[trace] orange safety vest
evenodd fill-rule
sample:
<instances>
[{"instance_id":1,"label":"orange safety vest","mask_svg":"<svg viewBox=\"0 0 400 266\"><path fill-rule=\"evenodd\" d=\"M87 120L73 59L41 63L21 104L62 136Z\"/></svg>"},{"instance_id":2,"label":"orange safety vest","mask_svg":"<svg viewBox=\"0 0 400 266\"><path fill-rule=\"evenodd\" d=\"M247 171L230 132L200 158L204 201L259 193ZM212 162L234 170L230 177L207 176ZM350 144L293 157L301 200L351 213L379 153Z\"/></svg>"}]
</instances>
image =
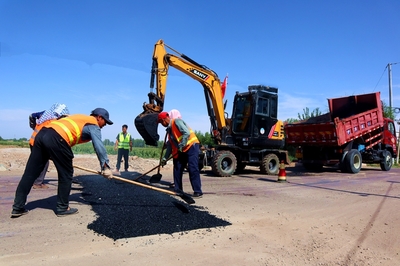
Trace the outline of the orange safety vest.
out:
<instances>
[{"instance_id":1,"label":"orange safety vest","mask_svg":"<svg viewBox=\"0 0 400 266\"><path fill-rule=\"evenodd\" d=\"M86 141L81 140L82 131L84 126L87 124L91 124L98 125L97 120L94 116L82 115L79 114L75 115L71 115L67 117L58 120L54 120L48 125L46 127L54 129L69 145L71 147L78 144L90 141L91 140L84 140Z\"/></svg>"},{"instance_id":2,"label":"orange safety vest","mask_svg":"<svg viewBox=\"0 0 400 266\"><path fill-rule=\"evenodd\" d=\"M199 141L196 136L194 132L191 128L189 128L190 134L188 138L186 146L184 146L182 151L184 152L188 151L193 144L198 143L199 143ZM171 133L174 137L176 141L177 139L178 144L181 143L182 139L182 133L180 132L175 124L175 120L174 118L171 122ZM170 136L168 135L171 145L173 158L178 158L178 152L179 150L174 141L171 141Z\"/></svg>"},{"instance_id":3,"label":"orange safety vest","mask_svg":"<svg viewBox=\"0 0 400 266\"><path fill-rule=\"evenodd\" d=\"M36 136L42 127L43 127L47 125L54 120L48 120L38 125L36 125L34 131L33 131L29 141L30 146L33 146L34 145L34 141Z\"/></svg>"}]
</instances>

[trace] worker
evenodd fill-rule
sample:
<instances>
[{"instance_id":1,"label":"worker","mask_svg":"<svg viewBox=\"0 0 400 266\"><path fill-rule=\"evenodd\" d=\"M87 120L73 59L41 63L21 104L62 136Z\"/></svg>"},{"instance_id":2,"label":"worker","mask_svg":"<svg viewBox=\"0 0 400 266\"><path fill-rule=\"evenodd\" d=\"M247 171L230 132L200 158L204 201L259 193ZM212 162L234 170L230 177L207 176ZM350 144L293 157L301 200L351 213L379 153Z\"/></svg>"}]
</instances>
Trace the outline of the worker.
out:
<instances>
[{"instance_id":1,"label":"worker","mask_svg":"<svg viewBox=\"0 0 400 266\"><path fill-rule=\"evenodd\" d=\"M169 114L169 118L172 120L177 118L182 119L182 117L180 111L176 109L171 109L173 110L170 110L168 114ZM169 186L170 188L174 188L175 186L174 182L173 184L172 182ZM187 169L187 165L186 166L185 164L184 169Z\"/></svg>"},{"instance_id":2,"label":"worker","mask_svg":"<svg viewBox=\"0 0 400 266\"><path fill-rule=\"evenodd\" d=\"M170 119L168 112L161 112L158 116L158 122L168 129L165 130L168 137L168 141L166 145L166 152L161 161L161 166L165 166L168 158L172 153L174 169L173 169L174 185L175 191L179 192L183 191L182 179L184 168L187 164L190 182L194 192L192 197L201 198L203 194L202 192L200 175L198 166L199 146L199 142L193 130L180 118Z\"/></svg>"},{"instance_id":3,"label":"worker","mask_svg":"<svg viewBox=\"0 0 400 266\"><path fill-rule=\"evenodd\" d=\"M40 129L47 125L52 121L63 117L69 114L69 110L65 104L54 103L49 109L41 112L32 113L29 117L30 126L33 130L32 134L29 140L30 149L32 150L34 143L35 138ZM49 161L47 161L43 170L38 177L34 182L33 187L35 189L45 189L49 187L44 183L44 179L49 167Z\"/></svg>"},{"instance_id":4,"label":"worker","mask_svg":"<svg viewBox=\"0 0 400 266\"><path fill-rule=\"evenodd\" d=\"M114 123L110 120L108 111L102 108L96 108L91 112L90 116L86 115L76 114L53 121L42 128L36 136L25 170L16 190L14 202L12 209L11 218L16 218L29 213L25 206L27 197L36 178L44 168L47 161L51 158L58 172L58 183L57 198L56 215L60 217L78 213L78 209L69 207L69 196L71 189L73 174L73 159L74 155L71 149L74 145L91 141L100 163L101 173L105 178L112 179L113 177L109 165L109 160L104 146L101 139L101 129L107 124L111 125Z\"/></svg>"},{"instance_id":5,"label":"worker","mask_svg":"<svg viewBox=\"0 0 400 266\"><path fill-rule=\"evenodd\" d=\"M116 169L115 175L116 174L120 174L119 170L122 158L123 156L124 160L124 166L125 172L127 172L129 167L129 154L132 150L132 140L131 136L127 131L128 127L125 123L122 127L122 132L121 132L117 135L115 144L114 149L114 150L118 150Z\"/></svg>"},{"instance_id":6,"label":"worker","mask_svg":"<svg viewBox=\"0 0 400 266\"><path fill-rule=\"evenodd\" d=\"M171 120L174 119L178 118L182 119L182 117L180 111L176 109L173 109L168 112L170 113L168 113Z\"/></svg>"}]
</instances>

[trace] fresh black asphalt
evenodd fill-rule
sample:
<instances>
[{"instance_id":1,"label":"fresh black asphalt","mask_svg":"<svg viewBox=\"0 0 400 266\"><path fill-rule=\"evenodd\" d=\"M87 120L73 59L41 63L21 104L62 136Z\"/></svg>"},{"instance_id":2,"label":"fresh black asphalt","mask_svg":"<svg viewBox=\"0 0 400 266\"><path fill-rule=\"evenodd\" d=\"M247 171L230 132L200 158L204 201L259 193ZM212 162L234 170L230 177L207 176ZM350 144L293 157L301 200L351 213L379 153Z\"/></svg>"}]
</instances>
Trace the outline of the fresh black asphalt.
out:
<instances>
[{"instance_id":1,"label":"fresh black asphalt","mask_svg":"<svg viewBox=\"0 0 400 266\"><path fill-rule=\"evenodd\" d=\"M97 175L83 175L76 179L83 185L82 197L85 202L91 205L96 217L94 221L88 225L88 229L92 230L96 233L111 238L115 240L119 239L161 234L169 234L204 228L208 228L221 227L231 225L231 223L215 216L209 213L206 209L201 206L201 199L197 199L195 204L189 205L178 197L119 181L101 178Z\"/></svg>"}]
</instances>

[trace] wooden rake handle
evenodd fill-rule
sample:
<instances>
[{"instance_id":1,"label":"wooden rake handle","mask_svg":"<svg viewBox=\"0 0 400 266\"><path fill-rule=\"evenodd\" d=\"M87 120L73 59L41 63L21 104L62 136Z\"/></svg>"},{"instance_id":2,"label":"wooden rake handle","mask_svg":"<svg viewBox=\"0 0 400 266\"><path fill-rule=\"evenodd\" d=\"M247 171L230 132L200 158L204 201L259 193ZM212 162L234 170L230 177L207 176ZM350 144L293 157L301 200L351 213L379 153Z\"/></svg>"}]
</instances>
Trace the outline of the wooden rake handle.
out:
<instances>
[{"instance_id":1,"label":"wooden rake handle","mask_svg":"<svg viewBox=\"0 0 400 266\"><path fill-rule=\"evenodd\" d=\"M172 191L164 189L149 185L139 182L123 178L119 176L115 175L113 175L113 179L128 183L142 187L152 190L165 193L171 195L180 197L189 204L192 204L196 202L188 195L184 193L179 193ZM101 173L102 172L87 168L81 166L73 165L73 167L78 169L97 174L101 175Z\"/></svg>"}]
</instances>

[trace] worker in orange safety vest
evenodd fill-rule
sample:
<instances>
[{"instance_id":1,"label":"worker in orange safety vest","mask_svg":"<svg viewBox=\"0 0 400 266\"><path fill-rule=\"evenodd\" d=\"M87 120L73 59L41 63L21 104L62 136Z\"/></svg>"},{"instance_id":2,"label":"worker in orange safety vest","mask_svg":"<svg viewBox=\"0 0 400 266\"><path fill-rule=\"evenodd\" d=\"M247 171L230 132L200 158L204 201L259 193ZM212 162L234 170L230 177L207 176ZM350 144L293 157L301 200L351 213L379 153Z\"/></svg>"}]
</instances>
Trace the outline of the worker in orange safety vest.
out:
<instances>
[{"instance_id":1,"label":"worker in orange safety vest","mask_svg":"<svg viewBox=\"0 0 400 266\"><path fill-rule=\"evenodd\" d=\"M168 129L165 130L168 137L166 152L161 161L161 165L164 166L167 160L172 153L174 167L173 172L175 188L175 191L179 192L183 191L183 186L182 182L183 172L186 165L189 173L189 177L192 188L194 192L192 197L201 198L203 194L201 187L200 173L198 164L199 156L199 141L193 131L181 118L170 119L168 112L161 112L158 116L158 122Z\"/></svg>"},{"instance_id":2,"label":"worker in orange safety vest","mask_svg":"<svg viewBox=\"0 0 400 266\"><path fill-rule=\"evenodd\" d=\"M71 149L74 145L91 141L99 161L102 170L101 173L105 178L112 179L113 177L109 165L109 160L103 143L101 137L101 129L107 124L114 124L109 118L109 112L102 108L96 108L91 112L90 116L77 114L62 118L58 120L54 120L39 131L35 138L34 144L23 175L16 190L14 202L12 209L11 218L16 218L28 213L28 211L25 207L27 197L35 180L44 168L47 161L51 158L58 172L58 179L57 202L56 215L60 217L78 213L78 209L69 207L69 196L71 189L73 174L73 161L74 155Z\"/></svg>"}]
</instances>

